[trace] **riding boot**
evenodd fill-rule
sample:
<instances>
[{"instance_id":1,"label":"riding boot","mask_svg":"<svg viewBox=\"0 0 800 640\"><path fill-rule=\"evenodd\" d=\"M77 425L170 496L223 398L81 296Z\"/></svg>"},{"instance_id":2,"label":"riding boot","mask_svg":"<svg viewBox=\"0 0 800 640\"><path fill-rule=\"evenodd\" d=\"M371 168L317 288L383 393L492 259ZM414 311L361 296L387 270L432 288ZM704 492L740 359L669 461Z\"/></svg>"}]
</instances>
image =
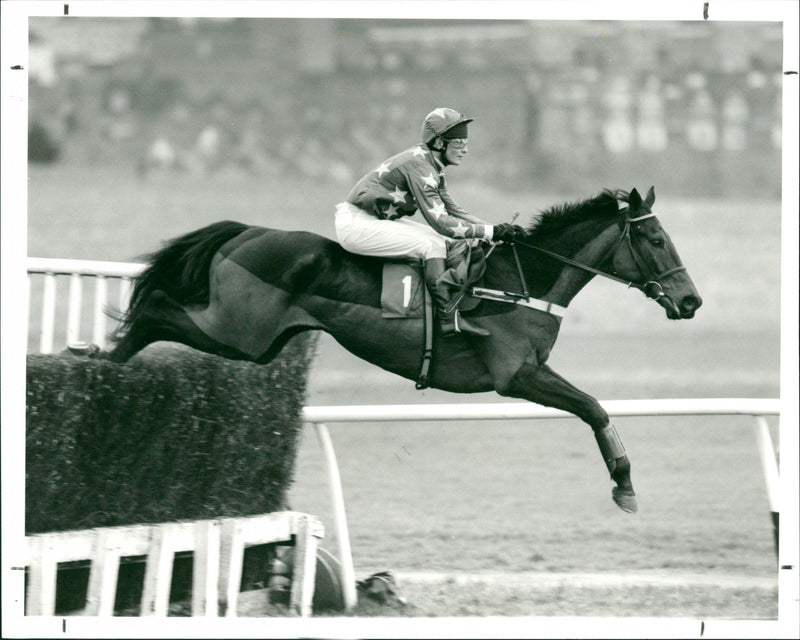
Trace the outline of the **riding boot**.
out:
<instances>
[{"instance_id":1,"label":"riding boot","mask_svg":"<svg viewBox=\"0 0 800 640\"><path fill-rule=\"evenodd\" d=\"M450 301L450 295L447 286L440 281L445 271L445 258L433 258L425 261L425 281L430 292L433 303L437 310L443 337L448 337L460 332L483 337L490 336L489 332L472 324L466 319L460 316L456 308L449 309Z\"/></svg>"}]
</instances>

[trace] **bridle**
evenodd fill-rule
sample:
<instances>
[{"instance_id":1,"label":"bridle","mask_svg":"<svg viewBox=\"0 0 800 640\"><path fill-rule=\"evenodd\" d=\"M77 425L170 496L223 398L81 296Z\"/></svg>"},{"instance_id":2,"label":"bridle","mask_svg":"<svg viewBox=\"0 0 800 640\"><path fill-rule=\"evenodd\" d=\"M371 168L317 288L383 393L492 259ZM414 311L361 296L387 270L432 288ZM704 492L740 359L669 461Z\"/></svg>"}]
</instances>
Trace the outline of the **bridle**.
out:
<instances>
[{"instance_id":1,"label":"bridle","mask_svg":"<svg viewBox=\"0 0 800 640\"><path fill-rule=\"evenodd\" d=\"M678 266L657 274L654 269L650 267L645 259L635 247L632 239L631 224L655 216L653 212L634 218L630 218L629 207L623 209L626 214L623 230L609 253L614 254L621 243L625 241L632 259L644 276L644 282L638 283L621 278L613 270L609 272L603 271L553 252L516 239L511 246L518 245L541 253L569 265L593 274L598 275L640 290L649 298L657 300L665 296L661 281L674 274L686 270L682 264ZM523 287L527 289L523 278Z\"/></svg>"}]
</instances>

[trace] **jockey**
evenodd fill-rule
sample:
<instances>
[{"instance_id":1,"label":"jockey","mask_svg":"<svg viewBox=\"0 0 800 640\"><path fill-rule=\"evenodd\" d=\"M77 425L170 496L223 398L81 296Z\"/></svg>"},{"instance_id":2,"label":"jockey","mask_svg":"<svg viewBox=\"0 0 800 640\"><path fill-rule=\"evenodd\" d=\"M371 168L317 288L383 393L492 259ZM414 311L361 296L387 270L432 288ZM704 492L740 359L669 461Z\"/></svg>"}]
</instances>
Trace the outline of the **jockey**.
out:
<instances>
[{"instance_id":1,"label":"jockey","mask_svg":"<svg viewBox=\"0 0 800 640\"><path fill-rule=\"evenodd\" d=\"M511 241L524 230L507 223L493 225L471 215L456 204L447 192L444 171L448 165L459 166L468 151L468 124L474 120L448 108L437 108L428 114L423 121L421 135L422 142L389 158L360 179L343 202L336 206L335 228L338 241L347 250L358 254L394 258L415 258L424 260L425 280L439 313L443 335L452 335L458 331L486 337L489 333L459 316L457 309L447 310L451 292L441 277L445 272L448 243L458 239L471 239L491 241ZM419 210L425 222L412 221L409 217Z\"/></svg>"}]
</instances>

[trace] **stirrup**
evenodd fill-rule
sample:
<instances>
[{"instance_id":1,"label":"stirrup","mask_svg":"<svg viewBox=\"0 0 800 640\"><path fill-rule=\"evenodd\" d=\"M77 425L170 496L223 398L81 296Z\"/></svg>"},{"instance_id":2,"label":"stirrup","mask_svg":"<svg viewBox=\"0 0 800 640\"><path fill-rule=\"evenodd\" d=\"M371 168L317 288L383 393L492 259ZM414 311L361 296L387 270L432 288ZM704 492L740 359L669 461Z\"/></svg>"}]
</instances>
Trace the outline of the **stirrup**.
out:
<instances>
[{"instance_id":1,"label":"stirrup","mask_svg":"<svg viewBox=\"0 0 800 640\"><path fill-rule=\"evenodd\" d=\"M487 330L473 324L465 318L462 318L457 308L453 313L453 333L449 334L444 334L444 324L442 327L442 334L446 336L449 335L454 335L457 333L465 333L469 335L485 338L491 335Z\"/></svg>"}]
</instances>

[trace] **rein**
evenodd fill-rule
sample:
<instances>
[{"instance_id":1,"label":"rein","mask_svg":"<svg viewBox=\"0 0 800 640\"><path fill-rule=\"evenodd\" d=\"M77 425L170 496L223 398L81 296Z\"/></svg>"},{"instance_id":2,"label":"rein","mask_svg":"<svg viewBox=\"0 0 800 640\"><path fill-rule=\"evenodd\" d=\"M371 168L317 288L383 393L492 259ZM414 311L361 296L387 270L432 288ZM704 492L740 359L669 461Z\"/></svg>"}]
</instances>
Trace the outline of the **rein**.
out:
<instances>
[{"instance_id":1,"label":"rein","mask_svg":"<svg viewBox=\"0 0 800 640\"><path fill-rule=\"evenodd\" d=\"M630 223L656 216L655 212L634 218L626 217L624 228L612 251L612 253L623 240L627 241L628 248L634 261L645 276L646 280L644 283L638 283L621 278L615 274L600 270L567 257L522 241L516 240L511 244L516 258L516 251L513 245L519 245L546 255L561 262L599 276L607 278L625 285L630 288L636 288L642 291L648 298L657 299L665 295L659 281L673 274L687 269L682 265L658 274L653 274L653 270L648 267L633 245L630 230ZM523 287L527 292L527 286L523 277Z\"/></svg>"},{"instance_id":2,"label":"rein","mask_svg":"<svg viewBox=\"0 0 800 640\"><path fill-rule=\"evenodd\" d=\"M660 281L673 274L686 270L683 264L660 273L654 273L634 246L630 232L631 223L640 221L655 216L653 212L634 218L628 217L626 207L626 217L624 221L624 228L610 252L613 253L623 241L627 241L627 246L633 260L646 279L642 284L621 278L613 272L604 271L543 248L518 240L508 243L512 251L522 287L523 294L504 291L498 291L477 287L471 287L469 292L473 297L525 306L541 310L556 316L563 317L567 309L551 303L530 297L527 284L517 251L517 245L539 252L563 263L593 274L598 275L642 291L649 299L658 300L666 295ZM452 305L456 306L469 287L466 283ZM497 245L495 243L486 255L487 259Z\"/></svg>"}]
</instances>

